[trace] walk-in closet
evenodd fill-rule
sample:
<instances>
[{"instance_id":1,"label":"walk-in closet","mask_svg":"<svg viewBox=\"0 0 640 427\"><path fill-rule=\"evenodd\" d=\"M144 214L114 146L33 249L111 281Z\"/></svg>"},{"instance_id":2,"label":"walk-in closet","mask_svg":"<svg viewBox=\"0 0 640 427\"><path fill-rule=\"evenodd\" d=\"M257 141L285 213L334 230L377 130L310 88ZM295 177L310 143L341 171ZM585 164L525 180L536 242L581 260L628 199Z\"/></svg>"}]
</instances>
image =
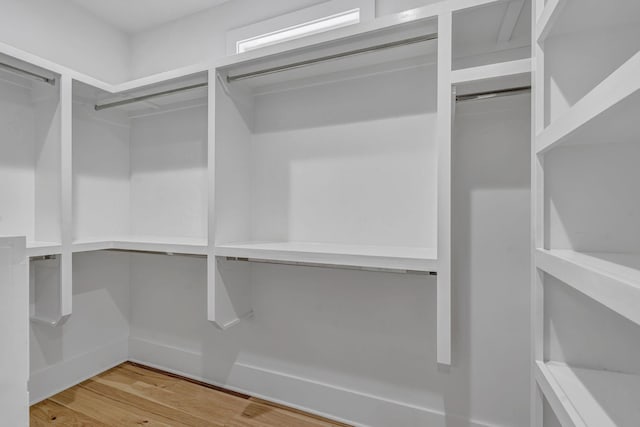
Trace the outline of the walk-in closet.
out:
<instances>
[{"instance_id":1,"label":"walk-in closet","mask_svg":"<svg viewBox=\"0 0 640 427\"><path fill-rule=\"evenodd\" d=\"M640 4L633 0L309 0L0 0L0 340L0 426L130 426L139 425L237 427L637 427L640 423L640 222L637 114L640 81Z\"/></svg>"}]
</instances>

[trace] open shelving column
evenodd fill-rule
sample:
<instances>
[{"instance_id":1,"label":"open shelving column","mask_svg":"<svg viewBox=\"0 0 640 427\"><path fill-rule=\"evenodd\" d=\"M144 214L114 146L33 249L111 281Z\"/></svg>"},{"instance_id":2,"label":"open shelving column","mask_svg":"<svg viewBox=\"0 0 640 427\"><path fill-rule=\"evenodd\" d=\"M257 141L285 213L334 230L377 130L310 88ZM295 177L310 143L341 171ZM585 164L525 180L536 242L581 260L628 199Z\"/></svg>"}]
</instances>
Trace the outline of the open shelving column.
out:
<instances>
[{"instance_id":1,"label":"open shelving column","mask_svg":"<svg viewBox=\"0 0 640 427\"><path fill-rule=\"evenodd\" d=\"M450 274L444 270L449 269L450 233L450 92L445 90L448 107L442 113L436 102L436 73L450 72L450 30L439 28L438 43L445 67L435 67L436 40L426 39L422 44L402 43L435 33L436 12L405 23L383 26L375 31L343 39L343 43L317 44L306 51L286 51L286 59L266 55L255 62L233 62L210 72L210 134L210 187L209 320L224 330L252 314L249 288L255 275L251 263L268 263L424 274L426 286L436 282L427 273L438 273L438 323L437 362L450 365ZM290 71L285 80L277 75L260 76L248 82L236 82L232 77L307 59L340 54L397 42L400 47L351 58L347 54L340 60ZM346 97L355 86L368 93L360 99L356 96ZM294 178L288 186L278 186L273 177ZM449 120L448 130L437 135L436 124ZM393 152L394 164L381 164L387 157L380 154ZM421 87L409 95L407 78ZM379 104L370 111L359 106L367 102ZM341 118L334 113L336 103L343 105ZM394 87L385 91L388 103L382 103L381 88ZM286 107L292 112L286 121L281 119ZM411 102L403 102L401 94L413 97ZM318 102L297 103L315 96ZM401 216L396 207L405 206ZM326 85L321 93L317 85ZM309 168L300 168L305 160Z\"/></svg>"},{"instance_id":2,"label":"open shelving column","mask_svg":"<svg viewBox=\"0 0 640 427\"><path fill-rule=\"evenodd\" d=\"M532 385L532 427L544 426L544 403L545 399L563 427L584 426L637 426L640 415L637 398L640 391L640 374L608 366L605 360L590 369L548 359L545 298L548 277L554 278L620 316L617 321L640 324L640 251L637 246L637 218L632 217L637 210L637 175L634 160L640 135L636 124L640 113L640 5L632 0L617 3L568 0L535 0L533 6L533 47L534 77L532 171L532 229L534 240L532 255L532 342L533 346ZM574 76L569 80L566 70L574 67ZM576 76L576 66L588 70ZM601 45L594 37L606 39ZM581 206L581 213L570 206ZM597 180L586 182L595 174Z\"/></svg>"},{"instance_id":3,"label":"open shelving column","mask_svg":"<svg viewBox=\"0 0 640 427\"><path fill-rule=\"evenodd\" d=\"M68 79L59 73L4 54L0 54L1 69L0 82L2 117L1 157L5 163L0 168L3 182L7 183L0 192L3 202L0 211L0 234L26 236L25 256L29 261L30 314L32 320L49 325L62 324L71 312L71 254L64 249L64 228L65 216L63 204L65 189L64 175L67 170L70 152L65 151L69 146L70 115L66 118L70 108Z\"/></svg>"}]
</instances>

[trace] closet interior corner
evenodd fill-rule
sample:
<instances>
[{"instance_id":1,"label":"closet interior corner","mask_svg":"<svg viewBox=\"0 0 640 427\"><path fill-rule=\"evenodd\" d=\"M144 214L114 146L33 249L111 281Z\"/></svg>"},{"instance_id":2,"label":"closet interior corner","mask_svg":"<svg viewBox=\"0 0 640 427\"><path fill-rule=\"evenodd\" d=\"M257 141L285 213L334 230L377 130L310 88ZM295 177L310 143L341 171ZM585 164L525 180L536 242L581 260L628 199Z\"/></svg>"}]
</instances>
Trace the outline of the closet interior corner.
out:
<instances>
[{"instance_id":1,"label":"closet interior corner","mask_svg":"<svg viewBox=\"0 0 640 427\"><path fill-rule=\"evenodd\" d=\"M206 73L203 73L114 95L75 80L73 89L73 252L107 249L131 250L202 255L206 253L207 244L208 180L208 98Z\"/></svg>"}]
</instances>

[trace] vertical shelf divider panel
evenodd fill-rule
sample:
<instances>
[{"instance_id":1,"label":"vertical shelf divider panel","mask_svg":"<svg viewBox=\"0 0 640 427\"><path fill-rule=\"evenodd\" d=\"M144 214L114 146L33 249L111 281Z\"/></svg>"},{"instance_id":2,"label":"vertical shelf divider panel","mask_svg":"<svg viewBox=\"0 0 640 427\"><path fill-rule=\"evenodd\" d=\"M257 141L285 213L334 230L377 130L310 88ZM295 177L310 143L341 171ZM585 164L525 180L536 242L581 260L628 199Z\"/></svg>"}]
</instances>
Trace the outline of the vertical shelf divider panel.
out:
<instances>
[{"instance_id":1,"label":"vertical shelf divider panel","mask_svg":"<svg viewBox=\"0 0 640 427\"><path fill-rule=\"evenodd\" d=\"M29 422L29 394L28 390L29 370L29 310L28 263L24 237L0 237L0 321L3 326L0 338L4 349L0 354L0 366L4 366L0 373L0 409L3 415L3 424L17 426L26 426Z\"/></svg>"},{"instance_id":2,"label":"vertical shelf divider panel","mask_svg":"<svg viewBox=\"0 0 640 427\"><path fill-rule=\"evenodd\" d=\"M56 172L57 177L50 177L60 183L57 205L59 206L60 230L61 247L52 254L50 250L47 254L31 251L30 272L30 277L32 296L31 320L37 323L55 327L63 325L72 313L73 286L71 241L72 227L71 195L72 189L72 155L71 151L72 137L72 80L70 76L63 74L59 80L59 99L58 112L54 118L60 122L54 127L59 130L59 151L57 161L60 167Z\"/></svg>"},{"instance_id":3,"label":"vertical shelf divider panel","mask_svg":"<svg viewBox=\"0 0 640 427\"><path fill-rule=\"evenodd\" d=\"M451 155L453 98L451 86L452 60L453 15L451 10L440 13L438 20L438 133L438 203L438 241L437 245L438 261L437 296L437 360L440 365L451 365L452 342L451 337L452 320L451 259L452 254L451 239L451 206L452 202L451 191L452 153Z\"/></svg>"},{"instance_id":4,"label":"vertical shelf divider panel","mask_svg":"<svg viewBox=\"0 0 640 427\"><path fill-rule=\"evenodd\" d=\"M544 403L542 392L536 383L537 363L542 362L544 355L544 278L542 273L536 268L535 255L536 248L545 247L544 236L544 170L541 157L536 154L536 135L544 129L544 53L537 35L537 23L542 15L545 4L545 0L532 0L532 76L531 81L532 89L531 160L531 183L532 187L531 196L531 233L532 237L531 258L531 337L532 343L531 388L531 427L543 427L544 419L543 413Z\"/></svg>"},{"instance_id":5,"label":"vertical shelf divider panel","mask_svg":"<svg viewBox=\"0 0 640 427\"><path fill-rule=\"evenodd\" d=\"M249 206L248 199L250 191L248 178L234 177L234 182L217 182L216 176L222 176L222 167L242 170L241 164L249 150L250 139L249 132L233 105L229 90L218 76L218 69L209 70L209 142L208 159L209 181L209 202L208 230L209 235L208 256L208 320L212 322L219 328L225 330L235 325L252 314L250 299L250 263L224 263L216 257L215 246L218 241L248 240L249 235L248 212ZM222 221L227 225L223 230L218 224Z\"/></svg>"},{"instance_id":6,"label":"vertical shelf divider panel","mask_svg":"<svg viewBox=\"0 0 640 427\"><path fill-rule=\"evenodd\" d=\"M72 90L73 84L72 78L68 75L63 75L61 79L61 96L60 100L61 112L61 211L62 225L61 229L62 237L61 273L60 310L60 317L59 321L63 321L72 314L73 288L72 266L73 220L73 164L72 141L72 120L73 98Z\"/></svg>"}]
</instances>

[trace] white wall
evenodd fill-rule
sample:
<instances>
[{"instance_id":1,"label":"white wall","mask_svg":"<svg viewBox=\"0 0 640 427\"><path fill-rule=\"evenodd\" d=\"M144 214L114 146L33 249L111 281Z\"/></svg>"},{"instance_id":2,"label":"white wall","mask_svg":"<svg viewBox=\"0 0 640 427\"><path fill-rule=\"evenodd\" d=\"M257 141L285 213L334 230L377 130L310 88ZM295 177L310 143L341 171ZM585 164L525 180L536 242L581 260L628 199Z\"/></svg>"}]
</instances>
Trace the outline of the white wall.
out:
<instances>
[{"instance_id":1,"label":"white wall","mask_svg":"<svg viewBox=\"0 0 640 427\"><path fill-rule=\"evenodd\" d=\"M0 42L10 45L110 83L119 83L132 79L205 61L226 55L226 34L228 30L317 4L325 0L235 0L210 9L130 36L113 27L68 1L62 0L0 0ZM381 16L437 2L437 0L376 0L377 15Z\"/></svg>"},{"instance_id":2,"label":"white wall","mask_svg":"<svg viewBox=\"0 0 640 427\"><path fill-rule=\"evenodd\" d=\"M7 44L108 82L120 82L130 77L129 55L129 37L79 8L71 2L63 0L0 0L0 42Z\"/></svg>"},{"instance_id":3,"label":"white wall","mask_svg":"<svg viewBox=\"0 0 640 427\"><path fill-rule=\"evenodd\" d=\"M221 57L226 55L226 32L230 29L236 28L289 12L322 3L323 0L235 0L216 7L134 35L131 41L131 64L133 77L140 77ZM435 0L376 0L377 16L398 12L436 2Z\"/></svg>"}]
</instances>

